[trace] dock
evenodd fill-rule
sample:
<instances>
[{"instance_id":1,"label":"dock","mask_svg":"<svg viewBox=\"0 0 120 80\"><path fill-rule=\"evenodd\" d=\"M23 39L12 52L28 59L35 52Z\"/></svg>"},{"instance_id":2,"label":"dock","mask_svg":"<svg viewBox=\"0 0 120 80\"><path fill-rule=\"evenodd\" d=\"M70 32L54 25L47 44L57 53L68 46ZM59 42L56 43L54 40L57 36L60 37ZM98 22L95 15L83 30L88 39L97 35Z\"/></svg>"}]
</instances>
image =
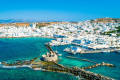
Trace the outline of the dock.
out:
<instances>
[{"instance_id":1,"label":"dock","mask_svg":"<svg viewBox=\"0 0 120 80\"><path fill-rule=\"evenodd\" d=\"M49 45L45 45L48 49L49 51L54 53L54 52L50 46Z\"/></svg>"},{"instance_id":2,"label":"dock","mask_svg":"<svg viewBox=\"0 0 120 80\"><path fill-rule=\"evenodd\" d=\"M117 51L114 49L104 49L100 50L87 50L81 51L78 53L83 54L96 53L102 53L104 51L108 51L109 54L109 52L113 52ZM120 50L120 49L116 49L119 50Z\"/></svg>"}]
</instances>

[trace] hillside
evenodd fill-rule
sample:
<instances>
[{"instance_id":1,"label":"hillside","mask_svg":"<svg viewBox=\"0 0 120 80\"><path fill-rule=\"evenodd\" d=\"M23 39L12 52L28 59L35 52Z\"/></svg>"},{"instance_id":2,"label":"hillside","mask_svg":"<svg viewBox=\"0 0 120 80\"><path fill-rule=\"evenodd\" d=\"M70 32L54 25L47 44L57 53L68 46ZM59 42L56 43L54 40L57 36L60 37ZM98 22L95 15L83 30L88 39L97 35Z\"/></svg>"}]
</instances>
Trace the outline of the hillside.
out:
<instances>
[{"instance_id":1,"label":"hillside","mask_svg":"<svg viewBox=\"0 0 120 80\"><path fill-rule=\"evenodd\" d=\"M109 22L116 23L120 23L120 19L118 18L100 18L96 19L90 21L92 22Z\"/></svg>"}]
</instances>

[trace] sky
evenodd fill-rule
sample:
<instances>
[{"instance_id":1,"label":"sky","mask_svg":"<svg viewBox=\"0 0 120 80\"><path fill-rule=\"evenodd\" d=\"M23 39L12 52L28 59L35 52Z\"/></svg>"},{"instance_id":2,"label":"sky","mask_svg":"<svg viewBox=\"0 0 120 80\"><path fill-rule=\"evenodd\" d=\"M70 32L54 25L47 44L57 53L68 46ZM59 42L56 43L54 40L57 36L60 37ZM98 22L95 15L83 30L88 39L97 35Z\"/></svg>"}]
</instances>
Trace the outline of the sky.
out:
<instances>
[{"instance_id":1,"label":"sky","mask_svg":"<svg viewBox=\"0 0 120 80\"><path fill-rule=\"evenodd\" d=\"M115 18L120 18L120 0L0 0L0 19L4 20L5 19L17 19L32 20L49 21L80 21L93 19L106 17Z\"/></svg>"}]
</instances>

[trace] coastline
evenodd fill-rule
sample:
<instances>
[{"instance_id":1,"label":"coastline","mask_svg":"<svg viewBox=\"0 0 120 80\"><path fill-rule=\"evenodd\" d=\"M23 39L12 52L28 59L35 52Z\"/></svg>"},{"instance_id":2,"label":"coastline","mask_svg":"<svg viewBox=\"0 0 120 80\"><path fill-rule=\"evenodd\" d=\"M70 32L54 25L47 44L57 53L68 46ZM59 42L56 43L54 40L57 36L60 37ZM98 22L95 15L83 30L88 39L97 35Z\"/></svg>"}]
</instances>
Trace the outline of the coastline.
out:
<instances>
[{"instance_id":1,"label":"coastline","mask_svg":"<svg viewBox=\"0 0 120 80\"><path fill-rule=\"evenodd\" d=\"M55 37L43 36L23 36L19 37L0 37L0 39L5 38L28 38L35 37L48 38L53 38Z\"/></svg>"},{"instance_id":2,"label":"coastline","mask_svg":"<svg viewBox=\"0 0 120 80\"><path fill-rule=\"evenodd\" d=\"M37 59L39 58L38 57L34 58L28 61L19 61L15 63L11 63L1 62L1 63L3 66L3 68L17 68L26 67L30 68L34 70L48 71L52 72L65 73L70 74L75 76L79 76L80 79L81 77L85 79L94 79L95 78L99 80L103 79L104 80L115 80L115 79L105 76L98 74L88 71L84 70L86 69L75 67L71 67L73 68L66 67L62 65L57 63L58 62L44 62L46 61L35 62L36 58ZM21 63L22 62L24 63Z\"/></svg>"}]
</instances>

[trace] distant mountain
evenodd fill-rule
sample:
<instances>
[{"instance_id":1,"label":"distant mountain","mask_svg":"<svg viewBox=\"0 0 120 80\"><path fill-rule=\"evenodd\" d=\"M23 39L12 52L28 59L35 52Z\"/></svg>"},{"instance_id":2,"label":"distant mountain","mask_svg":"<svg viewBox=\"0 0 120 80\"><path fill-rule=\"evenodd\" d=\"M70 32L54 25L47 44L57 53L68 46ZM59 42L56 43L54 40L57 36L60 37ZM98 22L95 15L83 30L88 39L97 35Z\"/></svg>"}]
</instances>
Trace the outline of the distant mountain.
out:
<instances>
[{"instance_id":1,"label":"distant mountain","mask_svg":"<svg viewBox=\"0 0 120 80\"><path fill-rule=\"evenodd\" d=\"M6 20L0 20L0 23L10 23L23 22L60 22L58 21L48 21L34 20L30 20L16 19L8 19ZM107 22L120 23L120 19L118 18L97 18L99 19L89 20L92 22Z\"/></svg>"},{"instance_id":2,"label":"distant mountain","mask_svg":"<svg viewBox=\"0 0 120 80\"><path fill-rule=\"evenodd\" d=\"M29 20L17 19L9 19L5 20L0 20L0 23L10 23L23 22L29 22L27 23L32 22L40 22L37 20Z\"/></svg>"},{"instance_id":3,"label":"distant mountain","mask_svg":"<svg viewBox=\"0 0 120 80\"><path fill-rule=\"evenodd\" d=\"M118 18L100 18L96 19L90 21L92 22L111 22L116 23L120 23L120 19Z\"/></svg>"},{"instance_id":4,"label":"distant mountain","mask_svg":"<svg viewBox=\"0 0 120 80\"><path fill-rule=\"evenodd\" d=\"M9 23L22 22L26 22L24 20L18 19L10 19L6 20L0 20L0 23Z\"/></svg>"}]
</instances>

